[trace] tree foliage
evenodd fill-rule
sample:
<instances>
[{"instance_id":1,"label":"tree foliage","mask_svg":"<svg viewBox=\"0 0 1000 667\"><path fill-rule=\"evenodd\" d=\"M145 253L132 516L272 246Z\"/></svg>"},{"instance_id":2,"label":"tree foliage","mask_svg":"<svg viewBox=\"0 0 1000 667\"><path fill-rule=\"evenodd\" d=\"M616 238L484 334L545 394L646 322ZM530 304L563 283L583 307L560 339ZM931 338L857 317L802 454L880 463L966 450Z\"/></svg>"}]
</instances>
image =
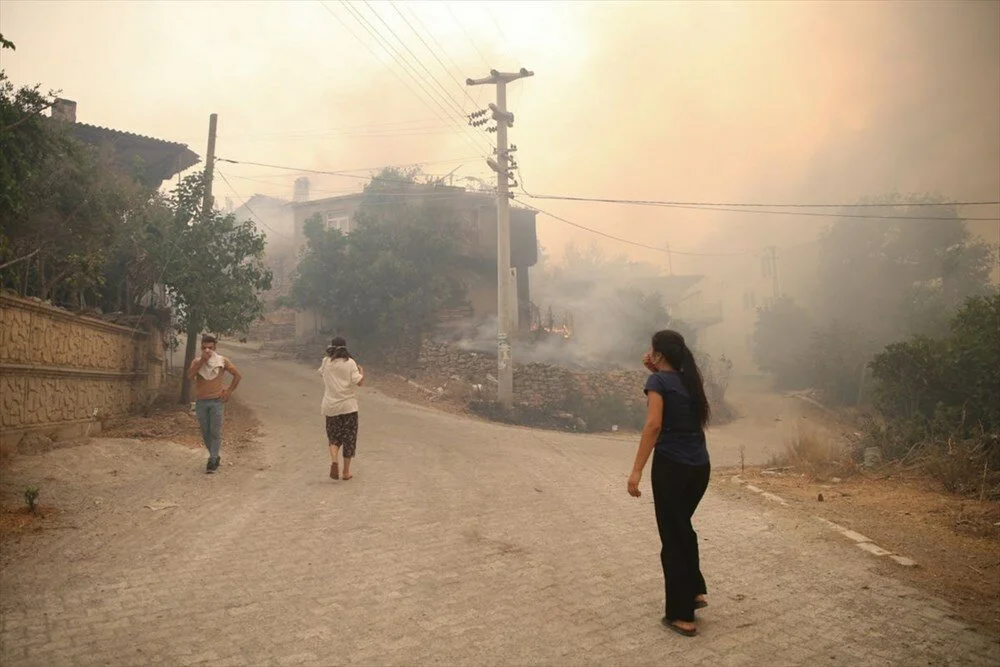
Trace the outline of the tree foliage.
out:
<instances>
[{"instance_id":1,"label":"tree foliage","mask_svg":"<svg viewBox=\"0 0 1000 667\"><path fill-rule=\"evenodd\" d=\"M815 298L817 320L824 323L835 321L870 332L873 338L883 344L914 334L940 335L946 332L949 318L969 296L984 294L988 289L993 252L989 246L972 238L965 223L952 206L901 206L878 208L880 214L894 219L870 219L842 218L828 228L822 237ZM894 204L901 201L901 196L893 194L866 203ZM942 198L925 196L916 201L932 204ZM862 209L846 209L846 215L864 214Z\"/></svg>"},{"instance_id":2,"label":"tree foliage","mask_svg":"<svg viewBox=\"0 0 1000 667\"><path fill-rule=\"evenodd\" d=\"M131 312L153 285L143 243L144 231L150 218L164 213L161 197L114 169L110 152L83 145L69 136L66 125L41 115L50 104L37 86L16 88L0 70L0 267L0 282L5 288L70 307L96 307L106 311Z\"/></svg>"},{"instance_id":3,"label":"tree foliage","mask_svg":"<svg viewBox=\"0 0 1000 667\"><path fill-rule=\"evenodd\" d=\"M949 333L940 337L918 335L905 342L892 343L871 363L875 380L874 404L882 419L868 426L867 441L880 446L888 458L907 458L916 450L930 473L953 492L974 492L981 497L1000 494L1000 371L1000 294L971 297L951 320Z\"/></svg>"},{"instance_id":4,"label":"tree foliage","mask_svg":"<svg viewBox=\"0 0 1000 667\"><path fill-rule=\"evenodd\" d=\"M163 280L172 295L179 316L178 325L181 330L206 330L218 333L244 332L263 314L264 304L260 294L270 288L272 274L263 264L265 236L257 231L253 221L238 222L234 215L226 215L214 209L205 214L202 210L205 176L200 172L183 179L168 200L172 215L162 228L150 230L155 240L153 251L163 272Z\"/></svg>"},{"instance_id":5,"label":"tree foliage","mask_svg":"<svg viewBox=\"0 0 1000 667\"><path fill-rule=\"evenodd\" d=\"M461 264L462 233L455 213L451 208L420 196L421 189L414 189L419 172L385 169L366 186L363 201L353 219L353 230L346 235L335 229L326 229L318 216L307 221L304 228L307 244L294 278L292 295L297 307L317 309L338 332L349 337L358 348L409 344L434 325L436 312L444 305L460 301L465 290L456 276Z\"/></svg>"},{"instance_id":6,"label":"tree foliage","mask_svg":"<svg viewBox=\"0 0 1000 667\"><path fill-rule=\"evenodd\" d=\"M759 311L755 332L755 357L761 369L772 373L779 388L813 387L822 390L828 403L851 406L862 399L864 370L874 355L888 344L915 335L939 337L948 332L948 322L967 298L987 294L994 249L973 239L953 206L892 206L903 200L896 194L869 201L890 205L877 209L889 220L851 218L863 209L845 209L843 217L832 224L820 238L821 253L811 306L806 310L787 298ZM942 199L926 197L919 200L931 204Z\"/></svg>"},{"instance_id":7,"label":"tree foliage","mask_svg":"<svg viewBox=\"0 0 1000 667\"><path fill-rule=\"evenodd\" d=\"M1000 433L1000 299L1000 294L987 297L971 297L951 320L949 333L942 337L916 336L905 342L893 343L875 357L872 367L877 386L874 405L885 416L903 421L916 420L929 429L939 420L968 434L972 429Z\"/></svg>"},{"instance_id":8,"label":"tree foliage","mask_svg":"<svg viewBox=\"0 0 1000 667\"><path fill-rule=\"evenodd\" d=\"M770 305L758 309L753 342L753 350L755 361L760 369L773 375L777 389L798 389L809 386L810 380L805 361L810 349L813 324L807 312L792 299L786 296L778 299Z\"/></svg>"}]
</instances>

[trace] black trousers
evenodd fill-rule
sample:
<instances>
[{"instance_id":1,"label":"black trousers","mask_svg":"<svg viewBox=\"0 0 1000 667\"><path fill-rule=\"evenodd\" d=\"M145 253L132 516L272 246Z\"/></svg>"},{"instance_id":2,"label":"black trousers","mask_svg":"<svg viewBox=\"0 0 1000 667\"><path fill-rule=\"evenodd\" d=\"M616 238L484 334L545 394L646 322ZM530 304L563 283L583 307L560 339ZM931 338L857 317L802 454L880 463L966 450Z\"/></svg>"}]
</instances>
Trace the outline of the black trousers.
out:
<instances>
[{"instance_id":1,"label":"black trousers","mask_svg":"<svg viewBox=\"0 0 1000 667\"><path fill-rule=\"evenodd\" d=\"M665 616L669 621L694 621L694 597L708 593L700 567L697 535L692 526L691 519L707 488L710 475L710 465L692 466L678 463L659 453L655 453L652 466L651 481L657 524L662 545L661 560L664 577L666 605Z\"/></svg>"}]
</instances>

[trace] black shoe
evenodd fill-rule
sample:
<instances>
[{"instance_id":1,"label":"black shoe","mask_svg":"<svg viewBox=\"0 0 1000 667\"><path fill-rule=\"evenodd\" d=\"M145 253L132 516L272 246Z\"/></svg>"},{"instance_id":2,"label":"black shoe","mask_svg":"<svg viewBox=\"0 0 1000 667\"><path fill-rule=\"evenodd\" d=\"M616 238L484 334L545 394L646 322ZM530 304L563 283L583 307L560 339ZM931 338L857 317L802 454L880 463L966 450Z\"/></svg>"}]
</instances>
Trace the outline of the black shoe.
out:
<instances>
[{"instance_id":1,"label":"black shoe","mask_svg":"<svg viewBox=\"0 0 1000 667\"><path fill-rule=\"evenodd\" d=\"M206 466L206 471L205 469L206 474L210 474L214 473L216 469L214 465L214 458L209 456Z\"/></svg>"}]
</instances>

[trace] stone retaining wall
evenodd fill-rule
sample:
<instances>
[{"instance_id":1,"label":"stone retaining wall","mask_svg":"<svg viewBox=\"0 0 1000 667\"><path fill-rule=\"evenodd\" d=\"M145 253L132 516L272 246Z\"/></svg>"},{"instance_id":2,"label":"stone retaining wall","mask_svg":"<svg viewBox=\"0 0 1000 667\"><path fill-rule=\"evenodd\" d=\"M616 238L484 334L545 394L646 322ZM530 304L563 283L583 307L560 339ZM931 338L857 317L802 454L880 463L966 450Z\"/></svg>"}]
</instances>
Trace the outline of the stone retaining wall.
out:
<instances>
[{"instance_id":1,"label":"stone retaining wall","mask_svg":"<svg viewBox=\"0 0 1000 667\"><path fill-rule=\"evenodd\" d=\"M25 433L37 432L57 439L100 432L100 420L107 416L124 414L146 404L165 379L165 347L162 335L113 324L91 317L77 315L32 299L0 294L0 454L14 452Z\"/></svg>"},{"instance_id":2,"label":"stone retaining wall","mask_svg":"<svg viewBox=\"0 0 1000 667\"><path fill-rule=\"evenodd\" d=\"M642 390L648 374L645 370L605 371L580 372L557 366L538 363L514 366L514 392L515 402L536 406L561 404L578 397L588 401L610 396L620 397L629 403L644 402ZM495 356L465 351L455 347L426 340L421 347L418 364L421 374L444 383L455 377L468 385L481 384L487 393L495 394L495 383L488 378L497 378L497 362Z\"/></svg>"}]
</instances>

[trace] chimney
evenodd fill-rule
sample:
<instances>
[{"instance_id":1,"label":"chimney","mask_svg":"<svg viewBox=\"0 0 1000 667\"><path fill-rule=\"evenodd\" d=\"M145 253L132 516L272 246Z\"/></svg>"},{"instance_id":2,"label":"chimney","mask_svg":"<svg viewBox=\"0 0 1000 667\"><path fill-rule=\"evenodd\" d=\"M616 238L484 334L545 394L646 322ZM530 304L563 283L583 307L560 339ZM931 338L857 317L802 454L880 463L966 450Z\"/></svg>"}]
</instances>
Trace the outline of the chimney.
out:
<instances>
[{"instance_id":1,"label":"chimney","mask_svg":"<svg viewBox=\"0 0 1000 667\"><path fill-rule=\"evenodd\" d=\"M70 123L76 123L76 118L77 102L65 99L57 98L53 104L51 114L52 118L58 120Z\"/></svg>"},{"instance_id":2,"label":"chimney","mask_svg":"<svg viewBox=\"0 0 1000 667\"><path fill-rule=\"evenodd\" d=\"M298 177L294 183L293 200L294 203L299 203L308 201L309 197L309 179L306 177Z\"/></svg>"}]
</instances>

